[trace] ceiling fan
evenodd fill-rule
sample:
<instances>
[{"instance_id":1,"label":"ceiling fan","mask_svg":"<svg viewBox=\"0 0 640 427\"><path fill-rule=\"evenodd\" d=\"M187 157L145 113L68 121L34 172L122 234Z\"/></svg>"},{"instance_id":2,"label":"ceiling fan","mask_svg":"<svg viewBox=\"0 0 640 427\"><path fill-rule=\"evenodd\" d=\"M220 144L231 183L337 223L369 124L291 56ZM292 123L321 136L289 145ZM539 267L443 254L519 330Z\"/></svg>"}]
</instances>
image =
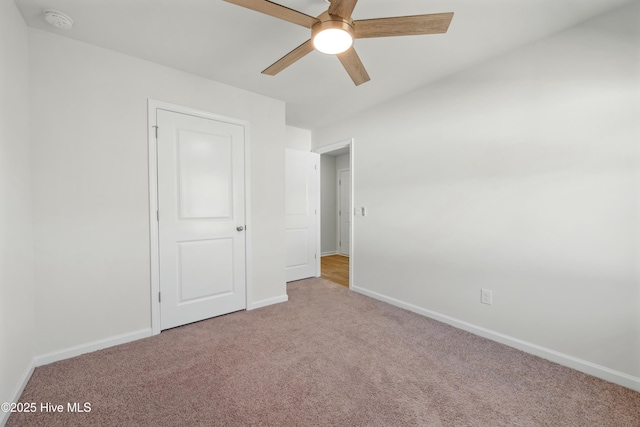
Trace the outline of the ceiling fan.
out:
<instances>
[{"instance_id":1,"label":"ceiling fan","mask_svg":"<svg viewBox=\"0 0 640 427\"><path fill-rule=\"evenodd\" d=\"M351 16L358 0L327 0L331 3L328 9L316 18L267 0L225 0L225 1L311 29L311 38L264 70L263 74L274 76L314 50L329 54L336 54L338 58L355 84L357 86L370 80L369 76L352 45L354 39L411 35L434 34L446 33L454 13L445 13L358 20L353 20Z\"/></svg>"}]
</instances>

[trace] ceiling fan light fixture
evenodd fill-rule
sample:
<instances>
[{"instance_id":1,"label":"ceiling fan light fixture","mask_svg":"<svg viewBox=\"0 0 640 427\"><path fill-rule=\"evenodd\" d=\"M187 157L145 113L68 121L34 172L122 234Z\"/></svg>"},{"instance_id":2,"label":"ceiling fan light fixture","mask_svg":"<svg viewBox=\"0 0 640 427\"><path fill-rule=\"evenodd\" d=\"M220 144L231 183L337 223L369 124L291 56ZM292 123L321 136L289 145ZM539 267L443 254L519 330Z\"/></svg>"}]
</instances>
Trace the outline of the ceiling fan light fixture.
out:
<instances>
[{"instance_id":1,"label":"ceiling fan light fixture","mask_svg":"<svg viewBox=\"0 0 640 427\"><path fill-rule=\"evenodd\" d=\"M329 54L339 54L344 52L352 46L354 37L352 28L347 22L336 20L331 20L318 23L312 27L312 39L314 48L322 53Z\"/></svg>"},{"instance_id":2,"label":"ceiling fan light fixture","mask_svg":"<svg viewBox=\"0 0 640 427\"><path fill-rule=\"evenodd\" d=\"M314 17L279 4L271 0L224 0L227 2L289 22L312 30L310 38L262 71L262 74L274 76L315 50L328 54L335 55L347 72L356 86L368 82L370 78L361 60L352 45L355 38L371 38L446 33L454 14L454 12L405 16L387 17L373 19L355 20L351 16L359 0L325 0L329 5L328 9L318 16Z\"/></svg>"}]
</instances>

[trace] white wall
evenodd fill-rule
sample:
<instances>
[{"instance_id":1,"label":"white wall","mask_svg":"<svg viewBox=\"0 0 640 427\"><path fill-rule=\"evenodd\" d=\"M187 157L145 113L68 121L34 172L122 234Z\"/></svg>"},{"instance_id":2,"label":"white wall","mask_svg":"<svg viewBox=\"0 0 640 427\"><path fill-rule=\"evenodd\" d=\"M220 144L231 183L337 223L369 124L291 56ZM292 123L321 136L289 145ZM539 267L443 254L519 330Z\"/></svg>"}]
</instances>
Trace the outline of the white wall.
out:
<instances>
[{"instance_id":1,"label":"white wall","mask_svg":"<svg viewBox=\"0 0 640 427\"><path fill-rule=\"evenodd\" d=\"M147 99L154 99L249 121L251 125L251 166L250 170L252 234L252 299L249 304L285 296L284 189L285 108L282 102L100 48L36 30L30 30L31 89L35 227L36 329L37 354L42 355L95 341L150 330L150 273L147 144Z\"/></svg>"},{"instance_id":2,"label":"white wall","mask_svg":"<svg viewBox=\"0 0 640 427\"><path fill-rule=\"evenodd\" d=\"M350 154L346 153L336 157L336 169L337 171L343 169L350 169Z\"/></svg>"},{"instance_id":3,"label":"white wall","mask_svg":"<svg viewBox=\"0 0 640 427\"><path fill-rule=\"evenodd\" d=\"M613 370L616 379L626 378L640 390L639 188L640 102L640 4L636 2L625 8L466 71L314 133L314 148L352 137L357 141L355 205L368 207L367 217L355 217L355 285L364 291L430 313L465 322L469 328L497 333L543 348L547 355L557 351L564 362L577 358L582 368L593 363L600 374ZM480 304L480 288L493 289L493 306Z\"/></svg>"},{"instance_id":4,"label":"white wall","mask_svg":"<svg viewBox=\"0 0 640 427\"><path fill-rule=\"evenodd\" d=\"M337 239L337 219L336 215L337 209L337 192L336 157L328 154L324 154L320 156L321 170L321 254L327 255L336 254L338 250Z\"/></svg>"},{"instance_id":5,"label":"white wall","mask_svg":"<svg viewBox=\"0 0 640 427\"><path fill-rule=\"evenodd\" d=\"M312 135L310 130L289 126L285 126L286 148L295 149L305 151L311 151Z\"/></svg>"},{"instance_id":6,"label":"white wall","mask_svg":"<svg viewBox=\"0 0 640 427\"><path fill-rule=\"evenodd\" d=\"M32 212L31 195L31 171L29 129L28 44L27 27L12 1L0 1L0 402L14 402L32 366L34 351L33 339L34 331L34 305ZM7 414L0 413L0 426Z\"/></svg>"}]
</instances>

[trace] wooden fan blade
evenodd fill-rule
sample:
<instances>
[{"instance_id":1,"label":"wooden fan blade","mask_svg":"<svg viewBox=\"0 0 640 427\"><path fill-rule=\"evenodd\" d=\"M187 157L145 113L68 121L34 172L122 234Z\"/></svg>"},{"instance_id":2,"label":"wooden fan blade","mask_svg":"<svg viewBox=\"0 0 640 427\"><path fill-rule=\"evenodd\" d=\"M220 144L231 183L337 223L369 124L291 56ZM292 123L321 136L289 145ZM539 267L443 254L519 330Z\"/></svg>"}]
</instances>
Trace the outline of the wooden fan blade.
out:
<instances>
[{"instance_id":1,"label":"wooden fan blade","mask_svg":"<svg viewBox=\"0 0 640 427\"><path fill-rule=\"evenodd\" d=\"M350 18L358 0L330 0L331 4L327 12L331 15L338 16L346 19Z\"/></svg>"},{"instance_id":2,"label":"wooden fan blade","mask_svg":"<svg viewBox=\"0 0 640 427\"><path fill-rule=\"evenodd\" d=\"M343 53L336 55L352 79L355 85L357 86L370 80L370 78L354 48L352 47Z\"/></svg>"},{"instance_id":3,"label":"wooden fan blade","mask_svg":"<svg viewBox=\"0 0 640 427\"><path fill-rule=\"evenodd\" d=\"M383 37L413 35L432 34L446 33L454 14L450 13L431 14L421 15L361 20L354 21L355 37L362 38Z\"/></svg>"},{"instance_id":4,"label":"wooden fan blade","mask_svg":"<svg viewBox=\"0 0 640 427\"><path fill-rule=\"evenodd\" d=\"M305 14L281 5L272 2L267 0L224 0L227 2L237 5L259 12L287 21L310 29L315 23L320 21L316 18Z\"/></svg>"},{"instance_id":5,"label":"wooden fan blade","mask_svg":"<svg viewBox=\"0 0 640 427\"><path fill-rule=\"evenodd\" d=\"M262 70L262 74L274 76L283 70L314 50L314 48L311 40L307 40L306 42L302 44L280 59L263 71Z\"/></svg>"}]
</instances>

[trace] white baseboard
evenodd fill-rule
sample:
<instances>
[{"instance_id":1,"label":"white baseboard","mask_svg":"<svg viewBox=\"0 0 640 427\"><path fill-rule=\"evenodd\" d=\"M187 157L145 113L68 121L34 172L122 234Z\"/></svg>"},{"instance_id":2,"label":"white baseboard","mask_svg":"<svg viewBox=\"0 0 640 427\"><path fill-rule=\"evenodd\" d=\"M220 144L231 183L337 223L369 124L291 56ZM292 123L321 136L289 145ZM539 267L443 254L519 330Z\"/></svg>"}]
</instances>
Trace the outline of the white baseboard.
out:
<instances>
[{"instance_id":1,"label":"white baseboard","mask_svg":"<svg viewBox=\"0 0 640 427\"><path fill-rule=\"evenodd\" d=\"M284 295L267 299L254 302L250 304L247 308L247 310L252 310L260 308L279 303L288 301L288 295Z\"/></svg>"},{"instance_id":2,"label":"white baseboard","mask_svg":"<svg viewBox=\"0 0 640 427\"><path fill-rule=\"evenodd\" d=\"M22 394L35 369L35 364L33 359L30 364L25 371L22 376L8 402L19 402ZM4 427L11 413L7 412L0 411L0 427Z\"/></svg>"},{"instance_id":3,"label":"white baseboard","mask_svg":"<svg viewBox=\"0 0 640 427\"><path fill-rule=\"evenodd\" d=\"M550 349L528 342L494 331L445 315L390 297L353 285L352 290L367 296L436 320L477 335L543 358L559 364L625 387L640 392L640 378L587 361Z\"/></svg>"},{"instance_id":4,"label":"white baseboard","mask_svg":"<svg viewBox=\"0 0 640 427\"><path fill-rule=\"evenodd\" d=\"M339 253L336 251L326 251L328 252L323 252L321 253L321 257L336 255Z\"/></svg>"},{"instance_id":5,"label":"white baseboard","mask_svg":"<svg viewBox=\"0 0 640 427\"><path fill-rule=\"evenodd\" d=\"M35 367L41 366L81 355L82 354L88 353L114 346L145 338L152 336L152 330L149 328L113 337L95 341L68 348L68 349L58 351L35 357Z\"/></svg>"}]
</instances>

